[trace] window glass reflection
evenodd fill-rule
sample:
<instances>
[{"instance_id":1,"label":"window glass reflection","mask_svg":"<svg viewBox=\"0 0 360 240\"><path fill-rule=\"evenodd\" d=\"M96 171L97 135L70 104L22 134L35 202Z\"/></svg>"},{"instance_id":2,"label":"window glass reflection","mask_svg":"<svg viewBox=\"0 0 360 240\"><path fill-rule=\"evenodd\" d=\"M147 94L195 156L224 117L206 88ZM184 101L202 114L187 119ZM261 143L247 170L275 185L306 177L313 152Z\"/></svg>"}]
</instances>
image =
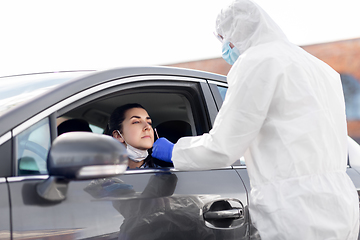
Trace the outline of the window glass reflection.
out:
<instances>
[{"instance_id":1,"label":"window glass reflection","mask_svg":"<svg viewBox=\"0 0 360 240\"><path fill-rule=\"evenodd\" d=\"M48 117L35 124L21 133L15 138L16 149L17 167L17 175L32 175L47 174L46 158L51 144L49 121Z\"/></svg>"}]
</instances>

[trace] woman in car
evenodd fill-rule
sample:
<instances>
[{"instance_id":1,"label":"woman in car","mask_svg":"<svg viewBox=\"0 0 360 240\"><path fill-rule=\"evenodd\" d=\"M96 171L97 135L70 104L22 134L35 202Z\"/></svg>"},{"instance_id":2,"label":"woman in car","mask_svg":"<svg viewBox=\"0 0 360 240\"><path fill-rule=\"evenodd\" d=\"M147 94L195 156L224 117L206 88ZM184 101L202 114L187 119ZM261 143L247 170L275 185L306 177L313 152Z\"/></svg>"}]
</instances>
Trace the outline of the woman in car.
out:
<instances>
[{"instance_id":1,"label":"woman in car","mask_svg":"<svg viewBox=\"0 0 360 240\"><path fill-rule=\"evenodd\" d=\"M148 151L152 148L154 141L154 131L152 127L152 120L144 107L136 103L129 103L131 104L126 104L115 109L111 115L105 134L112 136L124 144L128 152L130 161L128 165L129 169L142 168L158 168L168 166L168 163L162 161L151 157Z\"/></svg>"}]
</instances>

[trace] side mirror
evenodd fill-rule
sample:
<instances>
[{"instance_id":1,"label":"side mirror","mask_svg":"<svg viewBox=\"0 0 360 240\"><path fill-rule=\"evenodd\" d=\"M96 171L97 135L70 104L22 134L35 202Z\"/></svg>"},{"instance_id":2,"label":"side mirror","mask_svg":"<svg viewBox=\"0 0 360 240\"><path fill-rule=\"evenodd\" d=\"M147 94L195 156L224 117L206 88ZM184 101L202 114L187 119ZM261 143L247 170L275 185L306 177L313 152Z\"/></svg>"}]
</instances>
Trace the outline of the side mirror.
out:
<instances>
[{"instance_id":1,"label":"side mirror","mask_svg":"<svg viewBox=\"0 0 360 240\"><path fill-rule=\"evenodd\" d=\"M67 187L69 180L81 180L101 178L112 177L124 173L128 165L128 158L126 148L118 141L110 136L86 132L70 132L61 135L55 139L50 149L47 159L47 165L49 178L43 182L37 185L37 192L41 197L51 201L60 201L66 198Z\"/></svg>"}]
</instances>

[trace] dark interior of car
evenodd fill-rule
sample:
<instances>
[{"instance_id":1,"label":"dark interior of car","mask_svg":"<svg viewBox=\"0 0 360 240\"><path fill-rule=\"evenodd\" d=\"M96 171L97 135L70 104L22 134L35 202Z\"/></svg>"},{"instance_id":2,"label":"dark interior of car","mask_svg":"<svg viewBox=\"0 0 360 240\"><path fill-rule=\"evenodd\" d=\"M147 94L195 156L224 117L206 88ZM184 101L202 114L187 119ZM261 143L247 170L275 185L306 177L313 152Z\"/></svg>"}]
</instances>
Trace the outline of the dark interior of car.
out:
<instances>
[{"instance_id":1,"label":"dark interior of car","mask_svg":"<svg viewBox=\"0 0 360 240\"><path fill-rule=\"evenodd\" d=\"M66 120L72 119L74 123L68 124L68 131L88 131L78 121L90 123L90 127L93 132L104 133L110 116L114 109L122 105L129 103L139 103L146 109L152 119L153 127L157 130L159 137L165 137L175 143L180 137L197 135L207 131L203 123L204 119L197 114L195 101L190 93L186 91L159 91L149 89L142 91L124 91L120 93L114 93L95 99L84 104L80 104L72 109L67 108L62 110L57 120L58 128L58 135L64 132L63 126Z\"/></svg>"}]
</instances>

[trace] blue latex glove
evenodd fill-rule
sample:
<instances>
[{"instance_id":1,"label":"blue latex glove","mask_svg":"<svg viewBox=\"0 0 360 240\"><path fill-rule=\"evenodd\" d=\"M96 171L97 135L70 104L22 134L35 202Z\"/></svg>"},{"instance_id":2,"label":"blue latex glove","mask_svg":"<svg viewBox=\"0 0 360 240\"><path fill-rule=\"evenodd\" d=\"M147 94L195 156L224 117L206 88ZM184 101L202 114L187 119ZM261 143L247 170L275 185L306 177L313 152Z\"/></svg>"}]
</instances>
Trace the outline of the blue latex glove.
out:
<instances>
[{"instance_id":1,"label":"blue latex glove","mask_svg":"<svg viewBox=\"0 0 360 240\"><path fill-rule=\"evenodd\" d=\"M171 164L172 153L174 145L174 144L165 138L161 137L163 138L159 138L153 145L152 153L152 157L159 159L166 162L170 162Z\"/></svg>"}]
</instances>

